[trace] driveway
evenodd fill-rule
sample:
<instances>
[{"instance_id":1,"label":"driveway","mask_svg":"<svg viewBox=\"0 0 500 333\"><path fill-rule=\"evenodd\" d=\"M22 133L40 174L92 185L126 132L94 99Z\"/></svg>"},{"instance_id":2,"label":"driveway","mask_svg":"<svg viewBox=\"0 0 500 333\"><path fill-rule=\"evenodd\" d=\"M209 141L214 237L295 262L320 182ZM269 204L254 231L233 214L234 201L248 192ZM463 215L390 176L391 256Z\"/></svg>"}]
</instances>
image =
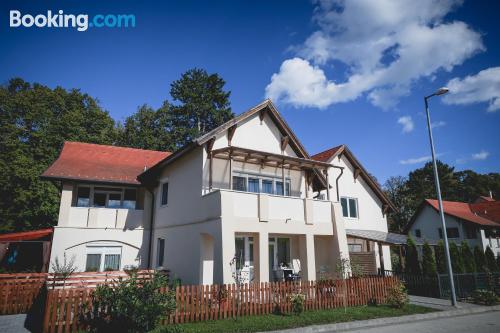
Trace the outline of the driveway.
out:
<instances>
[{"instance_id":1,"label":"driveway","mask_svg":"<svg viewBox=\"0 0 500 333\"><path fill-rule=\"evenodd\" d=\"M389 333L410 332L415 333L424 332L428 333L435 332L472 333L478 332L485 333L496 333L500 332L500 311L493 311L482 313L465 315L456 317L443 318L400 324L396 324L371 328L352 330L348 332L379 333L377 332Z\"/></svg>"}]
</instances>

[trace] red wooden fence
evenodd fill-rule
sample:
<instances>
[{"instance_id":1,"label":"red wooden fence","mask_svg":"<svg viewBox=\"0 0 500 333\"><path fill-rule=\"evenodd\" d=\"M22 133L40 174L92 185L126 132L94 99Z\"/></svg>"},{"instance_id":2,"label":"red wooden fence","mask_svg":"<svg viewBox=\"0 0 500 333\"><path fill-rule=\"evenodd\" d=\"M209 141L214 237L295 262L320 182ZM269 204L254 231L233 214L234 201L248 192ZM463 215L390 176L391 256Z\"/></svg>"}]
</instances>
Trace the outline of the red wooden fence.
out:
<instances>
[{"instance_id":1,"label":"red wooden fence","mask_svg":"<svg viewBox=\"0 0 500 333\"><path fill-rule=\"evenodd\" d=\"M338 307L366 305L371 299L375 299L379 304L385 302L389 288L399 281L396 277L366 277L345 280L262 283L245 284L239 290L235 284L223 285L205 285L183 286L177 287L175 293L177 308L174 314L163 321L181 323L268 314L278 311L289 314L293 308L289 297L295 294L302 294L305 298L305 310L329 309ZM49 289L47 297L43 328L43 332L74 332L78 330L78 314L83 304L87 303L91 296L93 289L89 288Z\"/></svg>"}]
</instances>

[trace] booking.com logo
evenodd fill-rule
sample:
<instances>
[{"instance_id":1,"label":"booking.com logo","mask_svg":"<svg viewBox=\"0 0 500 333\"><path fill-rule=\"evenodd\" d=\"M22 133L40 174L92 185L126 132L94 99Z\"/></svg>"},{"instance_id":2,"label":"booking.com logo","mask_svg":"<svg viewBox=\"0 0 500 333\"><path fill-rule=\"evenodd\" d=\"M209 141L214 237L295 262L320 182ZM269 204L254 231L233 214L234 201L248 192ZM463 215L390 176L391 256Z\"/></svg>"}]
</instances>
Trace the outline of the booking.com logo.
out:
<instances>
[{"instance_id":1,"label":"booking.com logo","mask_svg":"<svg viewBox=\"0 0 500 333\"><path fill-rule=\"evenodd\" d=\"M59 10L55 14L49 9L46 14L36 14L38 15L23 14L18 10L10 10L10 27L14 28L21 27L56 28L75 28L80 32L89 30L87 28L124 28L135 27L136 21L135 15L131 14L110 14L104 15L100 14L94 15L89 21L89 15L85 14L80 14L76 15L72 14L65 14L63 10Z\"/></svg>"}]
</instances>

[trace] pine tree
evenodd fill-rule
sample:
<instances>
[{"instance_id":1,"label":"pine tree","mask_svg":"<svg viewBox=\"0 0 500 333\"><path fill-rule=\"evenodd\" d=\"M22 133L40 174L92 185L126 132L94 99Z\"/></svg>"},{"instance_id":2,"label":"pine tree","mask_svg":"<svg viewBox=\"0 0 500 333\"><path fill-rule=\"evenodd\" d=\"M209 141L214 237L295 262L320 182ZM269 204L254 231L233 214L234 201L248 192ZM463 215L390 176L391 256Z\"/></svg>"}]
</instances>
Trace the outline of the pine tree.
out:
<instances>
[{"instance_id":1,"label":"pine tree","mask_svg":"<svg viewBox=\"0 0 500 333\"><path fill-rule=\"evenodd\" d=\"M426 241L423 246L422 267L423 274L427 276L435 276L436 274L436 263L434 254L432 249L427 241Z\"/></svg>"},{"instance_id":2,"label":"pine tree","mask_svg":"<svg viewBox=\"0 0 500 333\"><path fill-rule=\"evenodd\" d=\"M445 274L447 270L446 268L447 262L446 264L445 250L444 243L441 239L437 244L435 251L436 264L437 272L440 274Z\"/></svg>"},{"instance_id":3,"label":"pine tree","mask_svg":"<svg viewBox=\"0 0 500 333\"><path fill-rule=\"evenodd\" d=\"M477 273L478 272L485 272L487 268L485 254L479 246L475 246L474 249L474 255L476 266Z\"/></svg>"},{"instance_id":4,"label":"pine tree","mask_svg":"<svg viewBox=\"0 0 500 333\"><path fill-rule=\"evenodd\" d=\"M491 272L496 272L497 270L497 266L495 256L493 252L489 246L486 248L485 255L486 261L486 265L490 273Z\"/></svg>"},{"instance_id":5,"label":"pine tree","mask_svg":"<svg viewBox=\"0 0 500 333\"><path fill-rule=\"evenodd\" d=\"M461 244L460 250L462 259L464 264L464 269L466 273L472 273L476 272L476 266L474 258L474 255L467 241L464 240Z\"/></svg>"},{"instance_id":6,"label":"pine tree","mask_svg":"<svg viewBox=\"0 0 500 333\"><path fill-rule=\"evenodd\" d=\"M419 262L417 249L415 243L411 237L408 237L407 243L406 258L406 269L408 273L417 275L421 274L420 264Z\"/></svg>"},{"instance_id":7,"label":"pine tree","mask_svg":"<svg viewBox=\"0 0 500 333\"><path fill-rule=\"evenodd\" d=\"M449 245L451 259L453 272L454 274L463 273L464 271L464 264L462 259L461 254L457 245L455 242L451 242Z\"/></svg>"}]
</instances>

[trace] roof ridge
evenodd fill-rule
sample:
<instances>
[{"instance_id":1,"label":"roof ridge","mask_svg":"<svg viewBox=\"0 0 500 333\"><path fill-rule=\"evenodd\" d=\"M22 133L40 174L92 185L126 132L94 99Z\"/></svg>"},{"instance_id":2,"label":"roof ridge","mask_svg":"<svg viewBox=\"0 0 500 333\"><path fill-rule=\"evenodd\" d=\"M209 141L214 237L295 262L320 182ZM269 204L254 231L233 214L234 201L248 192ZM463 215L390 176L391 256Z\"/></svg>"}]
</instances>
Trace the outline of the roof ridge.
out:
<instances>
[{"instance_id":1,"label":"roof ridge","mask_svg":"<svg viewBox=\"0 0 500 333\"><path fill-rule=\"evenodd\" d=\"M152 152L165 153L172 154L172 152L168 151L164 151L148 149L129 147L128 147L113 145L104 144L90 143L79 141L71 141L67 140L69 141L64 141L64 144L74 144L90 146L95 146L106 147L115 149L130 150L139 151Z\"/></svg>"},{"instance_id":2,"label":"roof ridge","mask_svg":"<svg viewBox=\"0 0 500 333\"><path fill-rule=\"evenodd\" d=\"M326 149L311 156L311 158L315 158L314 157L325 153L331 150L338 149L344 146L346 146L345 144L342 144Z\"/></svg>"}]
</instances>

